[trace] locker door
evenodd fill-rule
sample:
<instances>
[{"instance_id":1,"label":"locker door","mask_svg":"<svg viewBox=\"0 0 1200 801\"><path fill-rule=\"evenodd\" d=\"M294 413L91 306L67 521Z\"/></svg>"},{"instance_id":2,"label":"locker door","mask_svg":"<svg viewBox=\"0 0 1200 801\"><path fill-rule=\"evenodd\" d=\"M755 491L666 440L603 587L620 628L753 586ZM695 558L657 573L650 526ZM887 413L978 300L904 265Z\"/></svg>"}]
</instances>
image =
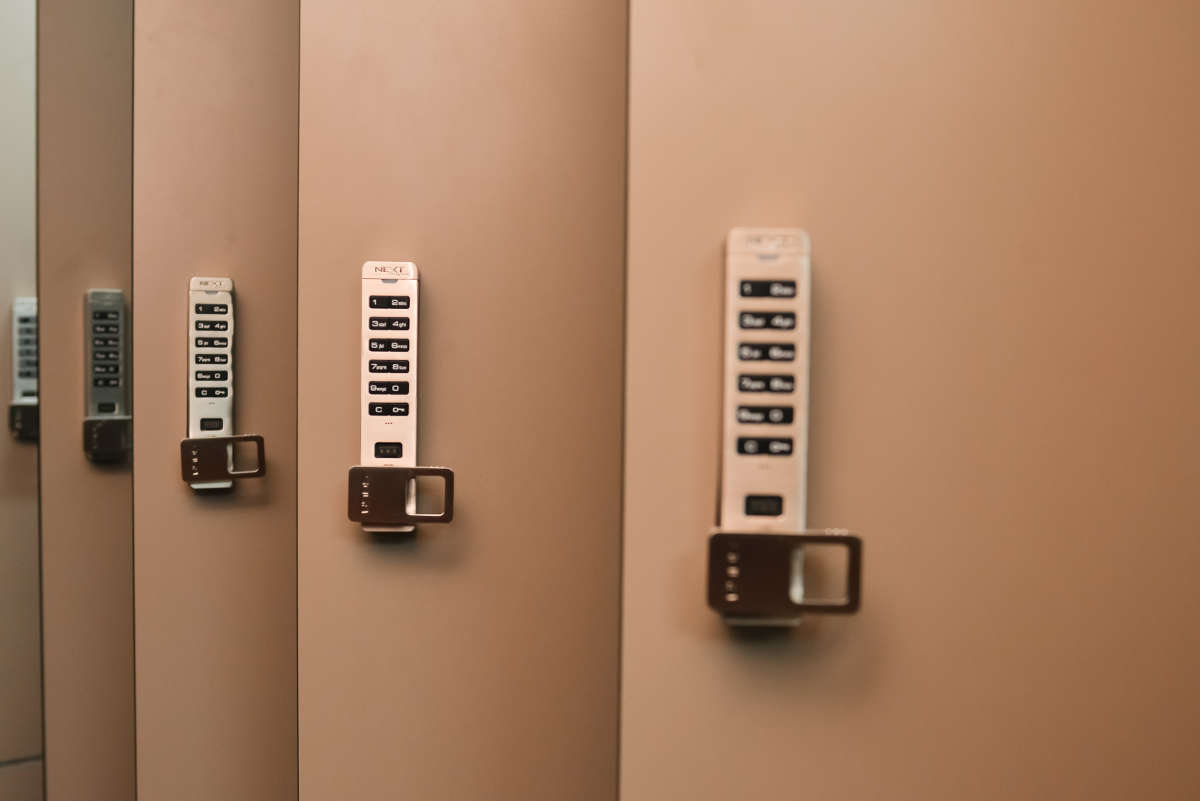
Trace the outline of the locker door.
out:
<instances>
[{"instance_id":1,"label":"locker door","mask_svg":"<svg viewBox=\"0 0 1200 801\"><path fill-rule=\"evenodd\" d=\"M1181 1L1134 8L1114 2L861 3L634 0L631 7L631 102L621 748L621 799L1054 799L1193 798L1200 790L1193 744L1200 733L1200 645L1195 630L1200 435L1189 420L1200 402L1197 214L1200 210L1199 8ZM732 631L704 606L706 541L717 491L723 240L735 226L800 226L813 237L813 311L808 525L854 528L866 540L863 609L856 617L815 619L784 633Z\"/></svg>"},{"instance_id":2,"label":"locker door","mask_svg":"<svg viewBox=\"0 0 1200 801\"><path fill-rule=\"evenodd\" d=\"M302 5L300 102L299 467L299 654L300 798L325 799L612 799L615 795L620 517L622 280L625 158L625 7L600 0L564 4L529 0L500 4L313 0ZM453 523L417 526L417 534L368 533L347 518L348 471L360 463L362 266L367 261L415 262L420 274L419 463L453 468L456 479Z\"/></svg>"},{"instance_id":3,"label":"locker door","mask_svg":"<svg viewBox=\"0 0 1200 801\"><path fill-rule=\"evenodd\" d=\"M296 798L296 560L296 269L298 5L294 0L194 3L177 0L141 0L135 14L133 277L136 303L134 335L134 406L137 411L134 453L134 541L138 800L153 801L226 798L289 801ZM196 315L189 291L192 277L231 277L236 293L236 329L226 347L236 373L235 432L262 435L269 469L261 479L241 481L228 493L198 493L181 478L181 440L189 436L189 378L194 378Z\"/></svg>"},{"instance_id":4,"label":"locker door","mask_svg":"<svg viewBox=\"0 0 1200 801\"><path fill-rule=\"evenodd\" d=\"M97 349L84 295L95 289L117 290L131 303L133 96L133 0L38 0L38 282L40 329L40 384L41 559L44 667L45 793L47 800L86 798L96 801L126 801L135 795L135 733L132 464L125 458L101 465L85 455L83 423L94 388L90 359ZM128 393L129 348L104 348L122 359L115 396ZM126 329L114 340L128 344L130 314L127 304L120 323Z\"/></svg>"}]
</instances>

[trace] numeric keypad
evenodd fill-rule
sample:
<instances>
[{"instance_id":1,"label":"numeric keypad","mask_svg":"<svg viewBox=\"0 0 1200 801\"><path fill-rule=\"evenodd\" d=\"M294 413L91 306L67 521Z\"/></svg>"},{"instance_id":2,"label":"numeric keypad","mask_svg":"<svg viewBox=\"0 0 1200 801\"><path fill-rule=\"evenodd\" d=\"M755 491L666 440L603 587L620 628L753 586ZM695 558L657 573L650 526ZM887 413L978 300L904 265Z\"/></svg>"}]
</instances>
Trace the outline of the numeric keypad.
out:
<instances>
[{"instance_id":1,"label":"numeric keypad","mask_svg":"<svg viewBox=\"0 0 1200 801\"><path fill-rule=\"evenodd\" d=\"M233 295L233 279L226 277L195 277L190 280L188 299L188 430L190 438L229 437L235 434L233 415L235 310ZM189 482L195 489L221 489L231 487L232 481Z\"/></svg>"},{"instance_id":2,"label":"numeric keypad","mask_svg":"<svg viewBox=\"0 0 1200 801\"><path fill-rule=\"evenodd\" d=\"M726 265L725 362L722 480L720 526L729 530L802 530L804 523L805 456L807 437L808 330L810 285L807 235L795 229L735 229L729 236Z\"/></svg>"}]
</instances>

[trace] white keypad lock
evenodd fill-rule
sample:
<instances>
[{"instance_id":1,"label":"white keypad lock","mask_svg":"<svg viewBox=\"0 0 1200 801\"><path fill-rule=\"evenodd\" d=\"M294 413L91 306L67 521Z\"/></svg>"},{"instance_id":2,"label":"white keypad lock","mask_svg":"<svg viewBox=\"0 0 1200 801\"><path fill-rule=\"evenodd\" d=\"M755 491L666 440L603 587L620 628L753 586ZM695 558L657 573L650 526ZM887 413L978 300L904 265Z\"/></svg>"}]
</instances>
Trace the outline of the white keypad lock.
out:
<instances>
[{"instance_id":1,"label":"white keypad lock","mask_svg":"<svg viewBox=\"0 0 1200 801\"><path fill-rule=\"evenodd\" d=\"M13 299L11 327L12 400L9 409L9 430L15 439L26 442L37 442L39 433L38 375L39 370L38 317L37 297L17 297Z\"/></svg>"},{"instance_id":2,"label":"white keypad lock","mask_svg":"<svg viewBox=\"0 0 1200 801\"><path fill-rule=\"evenodd\" d=\"M795 625L804 612L852 612L858 608L862 541L843 531L805 532L806 510L811 291L810 239L804 230L738 228L728 234L725 268L721 464L717 528L709 540L708 603L729 623L755 625ZM805 546L841 546L848 550L845 597L833 600L812 599L804 592L804 550Z\"/></svg>"},{"instance_id":3,"label":"white keypad lock","mask_svg":"<svg viewBox=\"0 0 1200 801\"><path fill-rule=\"evenodd\" d=\"M421 467L418 461L418 386L420 276L416 263L401 261L368 261L362 265L360 287L360 464L350 470L348 497L348 517L370 533L412 533L418 523L450 522L453 515L453 471L443 467ZM417 479L424 476L441 478L444 486L442 512L420 512L417 503Z\"/></svg>"},{"instance_id":4,"label":"white keypad lock","mask_svg":"<svg viewBox=\"0 0 1200 801\"><path fill-rule=\"evenodd\" d=\"M181 466L183 479L195 490L203 491L231 489L236 479L261 477L266 471L263 437L257 435L238 435L234 433L235 375L235 346L234 281L228 277L193 277L189 281L187 327L187 414L188 436L181 444ZM237 446L241 441L253 444L257 451L256 464L246 467L237 465Z\"/></svg>"}]
</instances>

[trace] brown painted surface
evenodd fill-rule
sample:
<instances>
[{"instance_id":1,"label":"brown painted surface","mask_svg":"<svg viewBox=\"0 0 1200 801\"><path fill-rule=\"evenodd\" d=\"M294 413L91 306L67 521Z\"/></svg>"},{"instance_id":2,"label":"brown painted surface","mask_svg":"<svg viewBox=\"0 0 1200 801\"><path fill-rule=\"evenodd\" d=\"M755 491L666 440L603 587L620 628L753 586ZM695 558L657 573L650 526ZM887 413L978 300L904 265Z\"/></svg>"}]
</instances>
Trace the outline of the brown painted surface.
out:
<instances>
[{"instance_id":1,"label":"brown painted surface","mask_svg":"<svg viewBox=\"0 0 1200 801\"><path fill-rule=\"evenodd\" d=\"M41 759L4 766L0 766L0 801L43 801L43 764Z\"/></svg>"},{"instance_id":2,"label":"brown painted surface","mask_svg":"<svg viewBox=\"0 0 1200 801\"><path fill-rule=\"evenodd\" d=\"M141 801L235 798L266 800L296 798L296 616L295 607L296 261L297 3L274 0L194 4L173 0L150 0L138 3L135 33L134 283L138 299L134 323L135 493L138 797ZM269 468L265 478L240 483L230 495L201 497L180 480L179 443L186 434L186 339L188 278L194 275L232 276L235 282L235 421L238 432L264 435Z\"/></svg>"},{"instance_id":3,"label":"brown painted surface","mask_svg":"<svg viewBox=\"0 0 1200 801\"><path fill-rule=\"evenodd\" d=\"M1191 421L1200 405L1197 219L1200 207L1199 7L1170 1L1136 10L1116 2L855 3L634 0L632 6L631 145L621 801L740 799L1190 799L1200 794L1194 745L1200 732L1200 641L1196 633L1200 562L1200 434ZM814 244L814 310L809 525L853 527L867 540L863 611L855 618L818 620L783 636L733 636L704 605L705 541L713 520L718 439L722 242L731 226L805 226Z\"/></svg>"},{"instance_id":4,"label":"brown painted surface","mask_svg":"<svg viewBox=\"0 0 1200 801\"><path fill-rule=\"evenodd\" d=\"M134 697L132 480L129 466L97 466L86 460L82 447L85 382L83 294L90 288L123 289L128 302L131 282L132 168L132 43L133 7L131 0L39 0L39 272L41 340L42 484L42 547L45 683L47 798L126 801L134 795Z\"/></svg>"},{"instance_id":5,"label":"brown painted surface","mask_svg":"<svg viewBox=\"0 0 1200 801\"><path fill-rule=\"evenodd\" d=\"M39 612L38 449L37 443L19 442L8 434L6 417L0 440L0 549L0 609L6 610L0 618L0 722L0 761L40 755L42 747L40 616ZM3 346L0 350L0 367L4 390L2 400L6 415L12 396L11 371L11 296L33 296L34 280L31 269L28 277L7 275L0 277L0 309L3 315Z\"/></svg>"},{"instance_id":6,"label":"brown painted surface","mask_svg":"<svg viewBox=\"0 0 1200 801\"><path fill-rule=\"evenodd\" d=\"M446 3L305 2L302 17L300 327L300 787L303 800L615 799L620 496L620 413L625 110L625 14L623 4L593 1L565 4L523 0L500 7L458 0ZM346 475L359 457L360 267L367 259L414 260L421 270L420 462L453 467L457 478L454 523L427 527L414 540L369 538L346 519Z\"/></svg>"},{"instance_id":7,"label":"brown painted surface","mask_svg":"<svg viewBox=\"0 0 1200 801\"><path fill-rule=\"evenodd\" d=\"M0 528L0 608L6 610L0 622L0 743L0 761L39 755L42 747L38 544L37 443L17 442L6 430L0 435L0 514L4 523ZM9 391L3 400L6 415L11 397L11 385L6 379L5 386ZM11 312L11 301L0 295L1 308ZM5 364L11 360L11 346L0 360ZM9 342L8 328L5 332L4 341ZM12 376L10 369L0 375Z\"/></svg>"}]
</instances>

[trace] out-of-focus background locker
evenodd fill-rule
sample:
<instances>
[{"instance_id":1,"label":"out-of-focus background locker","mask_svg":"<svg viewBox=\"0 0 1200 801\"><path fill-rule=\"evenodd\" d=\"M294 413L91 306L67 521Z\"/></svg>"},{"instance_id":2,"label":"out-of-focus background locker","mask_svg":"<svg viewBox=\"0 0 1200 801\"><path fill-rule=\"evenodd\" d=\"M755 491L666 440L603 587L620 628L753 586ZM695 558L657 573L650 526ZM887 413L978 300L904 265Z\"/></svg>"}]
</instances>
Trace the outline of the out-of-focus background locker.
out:
<instances>
[{"instance_id":1,"label":"out-of-focus background locker","mask_svg":"<svg viewBox=\"0 0 1200 801\"><path fill-rule=\"evenodd\" d=\"M1200 436L1190 421L1200 403L1198 291L1200 7L1187 2L844 2L632 0L621 762L621 799L1055 799L1195 798L1200 786L1193 745L1200 732L1198 609ZM712 526L718 451L723 241L730 227L803 226L814 242L809 526L854 528L866 541L863 609L857 617L816 619L787 634L731 632L704 605L706 535Z\"/></svg>"},{"instance_id":2,"label":"out-of-focus background locker","mask_svg":"<svg viewBox=\"0 0 1200 801\"><path fill-rule=\"evenodd\" d=\"M90 338L84 311L84 292L101 287L120 290L131 300L133 100L133 0L38 0L39 113L38 118L38 261L41 371L39 388L41 412L41 557L44 656L45 794L48 801L83 797L97 801L125 801L135 795L132 469L127 460L101 466L85 456L81 433L85 393L92 381L84 355Z\"/></svg>"}]
</instances>

